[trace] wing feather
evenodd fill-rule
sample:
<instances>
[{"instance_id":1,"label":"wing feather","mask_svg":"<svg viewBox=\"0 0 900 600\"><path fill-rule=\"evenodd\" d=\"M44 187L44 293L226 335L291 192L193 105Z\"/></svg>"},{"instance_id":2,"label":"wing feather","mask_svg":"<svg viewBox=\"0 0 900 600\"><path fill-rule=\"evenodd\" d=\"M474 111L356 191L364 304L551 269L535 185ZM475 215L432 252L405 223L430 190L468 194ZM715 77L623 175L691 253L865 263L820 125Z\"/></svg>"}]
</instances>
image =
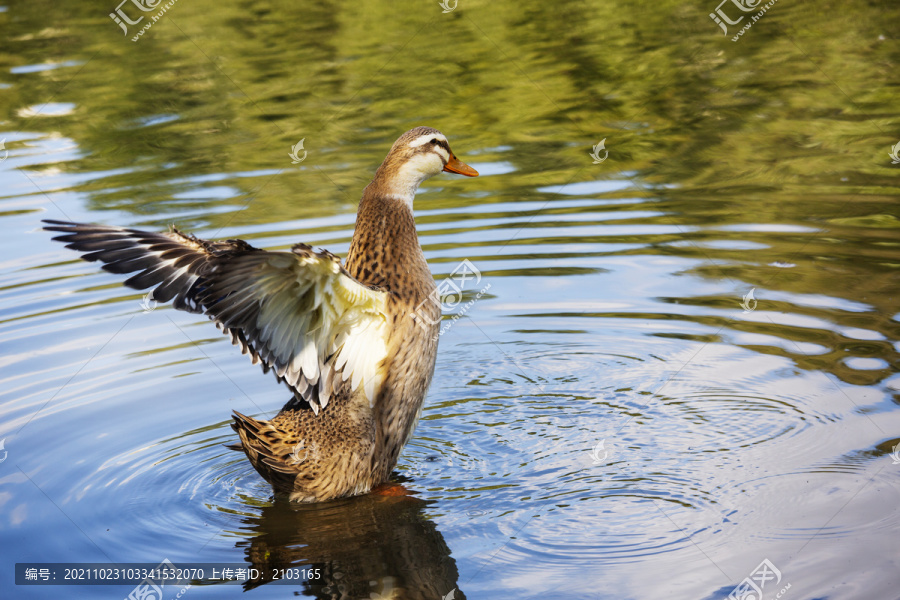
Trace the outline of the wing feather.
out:
<instances>
[{"instance_id":1,"label":"wing feather","mask_svg":"<svg viewBox=\"0 0 900 600\"><path fill-rule=\"evenodd\" d=\"M327 252L314 252L308 245L298 244L289 252L270 252L254 248L241 240L205 241L175 230L159 233L99 225L46 221L48 230L66 234L53 238L82 253L85 260L104 262L103 269L118 274L135 273L124 284L139 289L153 288L152 298L160 302L173 301L174 308L207 314L255 364L261 362L264 371L272 370L317 412L325 407L341 381L350 381L353 390L361 388L373 404L383 381L382 364L387 352L387 292L359 283L343 269L338 258Z\"/></svg>"}]
</instances>

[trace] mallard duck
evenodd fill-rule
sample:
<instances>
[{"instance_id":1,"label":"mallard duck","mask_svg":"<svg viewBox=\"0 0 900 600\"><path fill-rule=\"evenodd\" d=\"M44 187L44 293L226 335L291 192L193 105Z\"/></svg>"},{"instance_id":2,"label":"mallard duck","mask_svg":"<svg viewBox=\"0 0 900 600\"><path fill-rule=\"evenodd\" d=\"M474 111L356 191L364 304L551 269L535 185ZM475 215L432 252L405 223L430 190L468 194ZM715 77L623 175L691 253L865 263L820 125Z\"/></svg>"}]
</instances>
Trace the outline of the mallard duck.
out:
<instances>
[{"instance_id":1,"label":"mallard duck","mask_svg":"<svg viewBox=\"0 0 900 600\"><path fill-rule=\"evenodd\" d=\"M418 241L413 214L413 199L421 182L443 171L474 177L478 172L457 159L441 131L420 126L401 135L362 194L351 245L344 265L334 254L300 243L282 252L260 250L241 240L206 241L174 229L162 233L108 226L47 220L47 230L66 234L54 238L83 253L84 260L104 262L103 269L121 274L139 271L124 283L139 290L150 288L153 301L173 302L174 308L208 315L236 346L293 390L293 396L272 420L260 420L235 412L232 426L240 438L240 446L260 475L293 501L314 502L366 493L388 480L401 450L412 434L434 371L441 310L434 280Z\"/></svg>"}]
</instances>

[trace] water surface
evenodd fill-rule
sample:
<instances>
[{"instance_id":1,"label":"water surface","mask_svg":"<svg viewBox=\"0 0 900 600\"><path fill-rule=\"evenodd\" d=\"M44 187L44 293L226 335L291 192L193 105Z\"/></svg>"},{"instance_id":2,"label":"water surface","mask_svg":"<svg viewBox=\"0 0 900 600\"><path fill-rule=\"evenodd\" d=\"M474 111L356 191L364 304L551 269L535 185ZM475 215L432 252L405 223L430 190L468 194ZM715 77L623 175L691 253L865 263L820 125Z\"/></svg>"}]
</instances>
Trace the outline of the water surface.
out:
<instances>
[{"instance_id":1,"label":"water surface","mask_svg":"<svg viewBox=\"0 0 900 600\"><path fill-rule=\"evenodd\" d=\"M0 432L7 454L0 466L0 597L123 598L129 587L17 587L11 582L14 562L220 562L322 568L323 582L193 587L181 597L443 598L453 590L458 598L723 599L766 558L782 577L764 587L767 600L789 584L785 599L896 598L900 478L900 186L888 152L900 139L897 38L900 8L890 2L777 3L735 43L709 17L715 3L463 1L449 14L436 2L223 2L180 0L135 43L107 15L116 7L78 0L52 4L12 0L0 10L0 136L8 153L0 164ZM416 434L402 453L395 477L411 494L405 497L361 497L310 507L279 502L241 454L230 451L229 411L272 417L289 393L245 358L203 317L141 305L142 295L54 242L39 226L43 217L162 229L172 224L203 237L240 237L261 248L284 249L299 241L346 254L360 193L398 134L421 123L443 130L459 157L483 173L476 180L442 174L423 185L415 206L421 244L439 281L468 259L482 276L447 313L434 380ZM288 152L303 138L306 159L293 165ZM487 287L462 317L449 319Z\"/></svg>"}]
</instances>

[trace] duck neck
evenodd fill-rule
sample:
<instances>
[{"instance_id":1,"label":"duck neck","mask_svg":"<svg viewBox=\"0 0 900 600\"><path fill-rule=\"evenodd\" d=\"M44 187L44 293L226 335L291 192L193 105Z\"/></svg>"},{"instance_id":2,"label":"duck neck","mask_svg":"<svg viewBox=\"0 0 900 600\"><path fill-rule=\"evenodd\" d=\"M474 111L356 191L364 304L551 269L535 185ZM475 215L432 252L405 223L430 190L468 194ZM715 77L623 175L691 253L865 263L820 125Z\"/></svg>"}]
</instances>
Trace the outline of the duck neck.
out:
<instances>
[{"instance_id":1,"label":"duck neck","mask_svg":"<svg viewBox=\"0 0 900 600\"><path fill-rule=\"evenodd\" d=\"M377 178L365 191L358 210L355 230L346 262L346 269L355 278L365 284L383 287L410 301L420 301L434 286L433 279L418 240L412 208L413 189L408 197L384 193L383 188L376 186Z\"/></svg>"},{"instance_id":2,"label":"duck neck","mask_svg":"<svg viewBox=\"0 0 900 600\"><path fill-rule=\"evenodd\" d=\"M434 173L424 169L419 162L391 153L378 168L372 181L365 189L363 195L363 202L368 197L382 197L395 199L406 205L412 213L413 200L418 189L423 181L434 175Z\"/></svg>"}]
</instances>

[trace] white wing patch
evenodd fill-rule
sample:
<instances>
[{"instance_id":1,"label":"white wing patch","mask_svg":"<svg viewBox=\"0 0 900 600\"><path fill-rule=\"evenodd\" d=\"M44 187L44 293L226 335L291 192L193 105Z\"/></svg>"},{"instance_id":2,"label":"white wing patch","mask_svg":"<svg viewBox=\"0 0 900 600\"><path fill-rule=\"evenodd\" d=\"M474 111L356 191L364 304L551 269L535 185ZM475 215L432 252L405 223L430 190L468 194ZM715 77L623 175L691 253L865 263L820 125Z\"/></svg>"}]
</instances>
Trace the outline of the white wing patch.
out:
<instances>
[{"instance_id":1,"label":"white wing patch","mask_svg":"<svg viewBox=\"0 0 900 600\"><path fill-rule=\"evenodd\" d=\"M259 306L255 322L257 334L247 337L263 360L290 386L299 391L316 412L327 405L336 382L335 375L340 374L340 382L349 380L353 391L362 387L370 403L374 403L383 381L382 363L387 354L386 292L369 289L344 273L335 258L316 254L302 247L292 253L271 253L255 269L250 281L243 279L244 289L235 289L227 299L232 299L230 310L250 311ZM318 393L304 393L317 385Z\"/></svg>"},{"instance_id":2,"label":"white wing patch","mask_svg":"<svg viewBox=\"0 0 900 600\"><path fill-rule=\"evenodd\" d=\"M365 286L349 275L341 266L338 258L327 252L314 252L308 245L298 244L288 252L270 252L257 249L240 240L206 241L176 231L157 233L99 225L47 221L47 229L65 234L54 238L81 252L86 260L105 262L104 269L113 273L136 273L124 283L136 289L152 288L150 298L162 302L173 301L174 308L207 314L255 364L261 362L266 370L271 369L317 412L348 379L353 391L361 389L373 404L382 384L388 329L387 292Z\"/></svg>"},{"instance_id":3,"label":"white wing patch","mask_svg":"<svg viewBox=\"0 0 900 600\"><path fill-rule=\"evenodd\" d=\"M335 343L341 346L334 363L335 370L341 372L344 381L351 377L351 388L355 390L362 384L370 405L374 407L374 400L383 383L384 375L383 370L379 368L379 364L387 354L386 338L387 328L385 319L378 323L370 319L362 320L350 328L343 339L341 344Z\"/></svg>"}]
</instances>

